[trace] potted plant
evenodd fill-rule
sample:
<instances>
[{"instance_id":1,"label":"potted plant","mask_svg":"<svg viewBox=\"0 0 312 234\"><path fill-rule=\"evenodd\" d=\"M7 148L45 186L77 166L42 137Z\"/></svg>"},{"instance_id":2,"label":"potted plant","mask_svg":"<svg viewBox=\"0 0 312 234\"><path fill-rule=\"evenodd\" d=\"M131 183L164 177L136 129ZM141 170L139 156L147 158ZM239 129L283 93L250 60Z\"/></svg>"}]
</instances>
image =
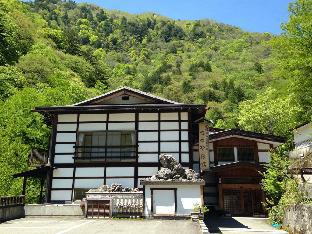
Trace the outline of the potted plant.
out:
<instances>
[{"instance_id":1,"label":"potted plant","mask_svg":"<svg viewBox=\"0 0 312 234\"><path fill-rule=\"evenodd\" d=\"M201 221L204 217L204 214L210 210L206 207L208 206L200 205L197 203L195 204L194 204L193 208L193 212L191 212L191 217L193 221L196 220L200 219Z\"/></svg>"}]
</instances>

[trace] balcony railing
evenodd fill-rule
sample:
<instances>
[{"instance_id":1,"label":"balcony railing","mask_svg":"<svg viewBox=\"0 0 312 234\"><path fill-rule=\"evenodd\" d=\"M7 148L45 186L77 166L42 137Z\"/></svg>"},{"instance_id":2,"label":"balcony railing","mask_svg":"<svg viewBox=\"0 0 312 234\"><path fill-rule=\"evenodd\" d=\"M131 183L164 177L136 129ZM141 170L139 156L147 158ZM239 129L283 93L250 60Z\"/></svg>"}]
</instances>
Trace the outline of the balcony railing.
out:
<instances>
[{"instance_id":1,"label":"balcony railing","mask_svg":"<svg viewBox=\"0 0 312 234\"><path fill-rule=\"evenodd\" d=\"M76 146L76 156L74 157L76 160L97 161L105 161L112 162L125 161L129 162L136 161L136 146L130 145L128 146Z\"/></svg>"}]
</instances>

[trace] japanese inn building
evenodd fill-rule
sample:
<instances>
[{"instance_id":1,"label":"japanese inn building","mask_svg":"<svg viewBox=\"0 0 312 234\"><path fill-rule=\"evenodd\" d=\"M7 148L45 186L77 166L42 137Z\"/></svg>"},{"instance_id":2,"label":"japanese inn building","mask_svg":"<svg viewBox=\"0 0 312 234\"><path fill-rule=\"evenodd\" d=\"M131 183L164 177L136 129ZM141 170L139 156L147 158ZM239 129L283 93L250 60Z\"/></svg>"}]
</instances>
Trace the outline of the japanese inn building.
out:
<instances>
[{"instance_id":1,"label":"japanese inn building","mask_svg":"<svg viewBox=\"0 0 312 234\"><path fill-rule=\"evenodd\" d=\"M261 172L270 159L269 151L283 142L283 138L276 136L234 129L223 129L209 128L204 118L206 111L206 105L184 104L169 100L127 87L123 87L97 97L76 104L65 106L37 107L34 111L42 114L52 129L48 154L48 158L44 165L30 171L20 173L16 175L25 178L33 176L42 176L45 189L44 203L68 203L83 198L86 191L104 184L110 185L116 183L129 187L143 188L139 181L156 173L160 167L159 154L166 153L171 155L186 168L191 168L200 173L206 182L204 189L204 200L206 205L235 215L255 215L264 213L260 202L264 200L264 195L260 188Z\"/></svg>"}]
</instances>

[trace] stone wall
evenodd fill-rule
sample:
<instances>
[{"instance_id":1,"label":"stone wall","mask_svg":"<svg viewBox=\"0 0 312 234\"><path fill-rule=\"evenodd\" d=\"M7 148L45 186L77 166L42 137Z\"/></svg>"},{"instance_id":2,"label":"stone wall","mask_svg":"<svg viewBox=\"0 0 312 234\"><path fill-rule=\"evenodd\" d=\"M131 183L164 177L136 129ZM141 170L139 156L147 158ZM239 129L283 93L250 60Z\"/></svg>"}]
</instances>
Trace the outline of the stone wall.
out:
<instances>
[{"instance_id":1,"label":"stone wall","mask_svg":"<svg viewBox=\"0 0 312 234\"><path fill-rule=\"evenodd\" d=\"M283 225L287 230L291 234L299 234L312 233L312 205L304 204L300 204L298 205L293 205L288 207L285 214Z\"/></svg>"},{"instance_id":2,"label":"stone wall","mask_svg":"<svg viewBox=\"0 0 312 234\"><path fill-rule=\"evenodd\" d=\"M25 205L25 215L28 216L83 216L83 212L79 204L48 204L44 205L36 204L27 204L29 205Z\"/></svg>"},{"instance_id":3,"label":"stone wall","mask_svg":"<svg viewBox=\"0 0 312 234\"><path fill-rule=\"evenodd\" d=\"M16 205L14 206L0 207L0 223L6 221L18 218L22 218L25 217L24 206L22 205Z\"/></svg>"}]
</instances>

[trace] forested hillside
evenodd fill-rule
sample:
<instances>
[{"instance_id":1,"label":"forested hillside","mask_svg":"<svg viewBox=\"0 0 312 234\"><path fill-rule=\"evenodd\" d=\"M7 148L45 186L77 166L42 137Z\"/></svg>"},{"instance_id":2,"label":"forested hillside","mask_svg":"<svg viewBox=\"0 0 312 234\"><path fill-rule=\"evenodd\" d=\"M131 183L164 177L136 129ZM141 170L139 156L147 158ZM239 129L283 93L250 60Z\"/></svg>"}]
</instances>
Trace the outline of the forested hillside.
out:
<instances>
[{"instance_id":1,"label":"forested hillside","mask_svg":"<svg viewBox=\"0 0 312 234\"><path fill-rule=\"evenodd\" d=\"M297 124L311 119L311 81L312 54L311 25L311 0L300 0L291 8L292 18L284 27L285 33L281 36L274 36L267 33L249 33L235 27L207 20L193 21L176 21L154 14L132 15L120 12L108 11L97 6L59 0L36 0L32 2L23 3L17 0L0 0L0 176L0 194L20 193L20 181L13 183L11 175L15 172L27 169L27 157L31 148L46 149L50 130L44 123L42 116L31 111L35 106L70 104L125 85L181 102L207 104L210 108L205 117L213 120L216 127L240 127L246 129L285 135L289 129ZM34 187L37 183L30 181ZM302 2L306 2L303 8Z\"/></svg>"}]
</instances>

